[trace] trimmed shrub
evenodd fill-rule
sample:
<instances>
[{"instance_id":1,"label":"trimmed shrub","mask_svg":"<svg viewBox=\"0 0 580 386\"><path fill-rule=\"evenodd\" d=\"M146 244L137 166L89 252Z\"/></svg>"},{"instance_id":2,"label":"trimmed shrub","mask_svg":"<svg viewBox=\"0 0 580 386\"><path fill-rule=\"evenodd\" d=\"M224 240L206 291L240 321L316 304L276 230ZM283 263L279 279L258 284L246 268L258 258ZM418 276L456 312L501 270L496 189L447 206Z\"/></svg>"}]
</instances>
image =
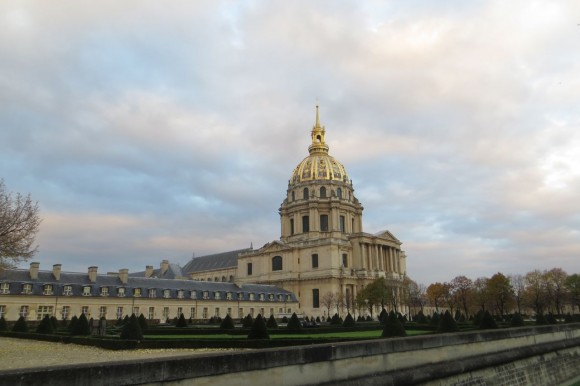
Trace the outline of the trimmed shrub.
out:
<instances>
[{"instance_id":1,"label":"trimmed shrub","mask_svg":"<svg viewBox=\"0 0 580 386\"><path fill-rule=\"evenodd\" d=\"M536 325L544 325L548 324L548 323L543 313L540 313L536 315Z\"/></svg>"},{"instance_id":2,"label":"trimmed shrub","mask_svg":"<svg viewBox=\"0 0 580 386\"><path fill-rule=\"evenodd\" d=\"M220 329L225 331L234 330L235 328L233 320L229 314L226 314L225 318L222 321L220 325Z\"/></svg>"},{"instance_id":3,"label":"trimmed shrub","mask_svg":"<svg viewBox=\"0 0 580 386\"><path fill-rule=\"evenodd\" d=\"M510 322L510 326L513 327L520 327L524 326L524 321L521 315L522 314L520 314L516 312L511 318Z\"/></svg>"},{"instance_id":4,"label":"trimmed shrub","mask_svg":"<svg viewBox=\"0 0 580 386\"><path fill-rule=\"evenodd\" d=\"M68 331L72 334L75 328L76 328L76 324L78 323L78 318L75 314L71 319L71 320L67 328L68 328Z\"/></svg>"},{"instance_id":5,"label":"trimmed shrub","mask_svg":"<svg viewBox=\"0 0 580 386\"><path fill-rule=\"evenodd\" d=\"M300 322L296 314L297 313L293 313L287 325L287 329L296 331L300 331L302 327Z\"/></svg>"},{"instance_id":6,"label":"trimmed shrub","mask_svg":"<svg viewBox=\"0 0 580 386\"><path fill-rule=\"evenodd\" d=\"M490 311L485 311L485 312L478 327L478 329L497 329L498 327L497 323L493 317L489 312Z\"/></svg>"},{"instance_id":7,"label":"trimmed shrub","mask_svg":"<svg viewBox=\"0 0 580 386\"><path fill-rule=\"evenodd\" d=\"M55 331L58 329L58 321L56 317L52 316L51 315L50 320L51 324L54 332Z\"/></svg>"},{"instance_id":8,"label":"trimmed shrub","mask_svg":"<svg viewBox=\"0 0 580 386\"><path fill-rule=\"evenodd\" d=\"M24 317L22 316L20 316L16 323L14 325L12 329L13 332L24 332L24 333L28 332L28 326L26 321Z\"/></svg>"},{"instance_id":9,"label":"trimmed shrub","mask_svg":"<svg viewBox=\"0 0 580 386\"><path fill-rule=\"evenodd\" d=\"M430 325L434 328L436 329L439 327L440 319L441 321L441 317L436 311L432 316L430 321Z\"/></svg>"},{"instance_id":10,"label":"trimmed shrub","mask_svg":"<svg viewBox=\"0 0 580 386\"><path fill-rule=\"evenodd\" d=\"M398 337L402 337L406 336L406 332L403 325L396 314L392 310L386 318L384 325L383 331L381 336L385 338Z\"/></svg>"},{"instance_id":11,"label":"trimmed shrub","mask_svg":"<svg viewBox=\"0 0 580 386\"><path fill-rule=\"evenodd\" d=\"M341 325L344 327L353 327L355 326L355 322L353 318L350 313L348 313L344 320L343 324Z\"/></svg>"},{"instance_id":12,"label":"trimmed shrub","mask_svg":"<svg viewBox=\"0 0 580 386\"><path fill-rule=\"evenodd\" d=\"M119 320L118 318L115 325L119 327L123 325L124 323L124 322L123 318L119 318Z\"/></svg>"},{"instance_id":13,"label":"trimmed shrub","mask_svg":"<svg viewBox=\"0 0 580 386\"><path fill-rule=\"evenodd\" d=\"M44 317L36 329L36 333L43 334L52 334L54 333L54 329L49 315L45 315Z\"/></svg>"},{"instance_id":14,"label":"trimmed shrub","mask_svg":"<svg viewBox=\"0 0 580 386\"><path fill-rule=\"evenodd\" d=\"M146 319L142 313L141 313L138 319L139 325L142 331L144 331L148 329L148 323Z\"/></svg>"},{"instance_id":15,"label":"trimmed shrub","mask_svg":"<svg viewBox=\"0 0 580 386\"><path fill-rule=\"evenodd\" d=\"M0 317L0 331L2 331L3 332L8 330L7 324L5 319L2 315L2 317Z\"/></svg>"},{"instance_id":16,"label":"trimmed shrub","mask_svg":"<svg viewBox=\"0 0 580 386\"><path fill-rule=\"evenodd\" d=\"M254 322L252 317L249 313L243 320L242 323L242 327L245 328L251 328Z\"/></svg>"},{"instance_id":17,"label":"trimmed shrub","mask_svg":"<svg viewBox=\"0 0 580 386\"><path fill-rule=\"evenodd\" d=\"M369 315L367 315L366 320L368 322L374 321L373 320L373 318Z\"/></svg>"},{"instance_id":18,"label":"trimmed shrub","mask_svg":"<svg viewBox=\"0 0 580 386\"><path fill-rule=\"evenodd\" d=\"M282 323L288 323L288 319L287 316L284 316L282 319Z\"/></svg>"},{"instance_id":19,"label":"trimmed shrub","mask_svg":"<svg viewBox=\"0 0 580 386\"><path fill-rule=\"evenodd\" d=\"M422 324L428 324L429 322L429 321L422 311L418 311L420 312L415 316L415 322Z\"/></svg>"},{"instance_id":20,"label":"trimmed shrub","mask_svg":"<svg viewBox=\"0 0 580 386\"><path fill-rule=\"evenodd\" d=\"M266 327L269 329L277 329L278 327L278 325L273 315L271 315L268 320L266 324Z\"/></svg>"},{"instance_id":21,"label":"trimmed shrub","mask_svg":"<svg viewBox=\"0 0 580 386\"><path fill-rule=\"evenodd\" d=\"M315 322L319 324L321 323L321 321L320 317L317 316Z\"/></svg>"},{"instance_id":22,"label":"trimmed shrub","mask_svg":"<svg viewBox=\"0 0 580 386\"><path fill-rule=\"evenodd\" d=\"M475 326L479 326L482 320L485 313L484 311L480 309L475 315L475 316L473 319L473 323Z\"/></svg>"},{"instance_id":23,"label":"trimmed shrub","mask_svg":"<svg viewBox=\"0 0 580 386\"><path fill-rule=\"evenodd\" d=\"M360 314L357 318L357 322L361 322L365 321L365 320Z\"/></svg>"},{"instance_id":24,"label":"trimmed shrub","mask_svg":"<svg viewBox=\"0 0 580 386\"><path fill-rule=\"evenodd\" d=\"M555 315L550 312L547 316L546 319L547 323L550 324L557 324L558 322L555 316Z\"/></svg>"},{"instance_id":25,"label":"trimmed shrub","mask_svg":"<svg viewBox=\"0 0 580 386\"><path fill-rule=\"evenodd\" d=\"M379 315L379 322L384 325L386 323L389 316L389 313L384 309L386 308L382 308L382 309Z\"/></svg>"},{"instance_id":26,"label":"trimmed shrub","mask_svg":"<svg viewBox=\"0 0 580 386\"><path fill-rule=\"evenodd\" d=\"M126 340L136 340L138 341L143 340L143 336L142 331L139 324L138 318L133 313L130 318L128 323L124 325L121 333L119 338Z\"/></svg>"},{"instance_id":27,"label":"trimmed shrub","mask_svg":"<svg viewBox=\"0 0 580 386\"><path fill-rule=\"evenodd\" d=\"M176 327L178 328L182 328L187 327L187 322L183 314L184 313L181 313L178 320L177 319Z\"/></svg>"},{"instance_id":28,"label":"trimmed shrub","mask_svg":"<svg viewBox=\"0 0 580 386\"><path fill-rule=\"evenodd\" d=\"M81 316L78 319L74 326L74 328L71 333L73 335L90 335L90 331L89 322L85 314L81 312Z\"/></svg>"},{"instance_id":29,"label":"trimmed shrub","mask_svg":"<svg viewBox=\"0 0 580 386\"><path fill-rule=\"evenodd\" d=\"M258 315L254 321L248 335L248 339L270 339L265 322L264 321L264 320L260 314L258 314Z\"/></svg>"},{"instance_id":30,"label":"trimmed shrub","mask_svg":"<svg viewBox=\"0 0 580 386\"><path fill-rule=\"evenodd\" d=\"M330 321L330 324L333 325L340 325L340 319L338 314L336 312L332 317Z\"/></svg>"},{"instance_id":31,"label":"trimmed shrub","mask_svg":"<svg viewBox=\"0 0 580 386\"><path fill-rule=\"evenodd\" d=\"M449 311L446 311L440 319L439 324L437 330L437 332L443 333L450 332L455 332L459 331L459 329L453 317Z\"/></svg>"}]
</instances>

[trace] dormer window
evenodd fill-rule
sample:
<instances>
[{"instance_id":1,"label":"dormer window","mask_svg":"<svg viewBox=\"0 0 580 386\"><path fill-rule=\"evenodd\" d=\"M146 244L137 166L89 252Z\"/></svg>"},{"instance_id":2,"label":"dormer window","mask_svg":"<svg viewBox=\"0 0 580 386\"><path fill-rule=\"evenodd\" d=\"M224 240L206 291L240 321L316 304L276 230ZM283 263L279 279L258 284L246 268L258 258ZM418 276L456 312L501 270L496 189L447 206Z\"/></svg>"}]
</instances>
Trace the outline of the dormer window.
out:
<instances>
[{"instance_id":1,"label":"dormer window","mask_svg":"<svg viewBox=\"0 0 580 386\"><path fill-rule=\"evenodd\" d=\"M287 295L286 296L287 301L291 301L292 299L291 300L291 295L289 294Z\"/></svg>"},{"instance_id":2,"label":"dormer window","mask_svg":"<svg viewBox=\"0 0 580 386\"><path fill-rule=\"evenodd\" d=\"M156 298L157 294L156 296L156 289L150 289L149 288L148 293L149 298Z\"/></svg>"},{"instance_id":3,"label":"dormer window","mask_svg":"<svg viewBox=\"0 0 580 386\"><path fill-rule=\"evenodd\" d=\"M264 301L265 299L265 295L262 293L259 294L259 299L260 301Z\"/></svg>"},{"instance_id":4,"label":"dormer window","mask_svg":"<svg viewBox=\"0 0 580 386\"><path fill-rule=\"evenodd\" d=\"M250 301L254 301L255 299L255 294L253 293L249 293L249 299Z\"/></svg>"},{"instance_id":5,"label":"dormer window","mask_svg":"<svg viewBox=\"0 0 580 386\"><path fill-rule=\"evenodd\" d=\"M269 301L274 301L274 296L273 294L269 294L268 297Z\"/></svg>"},{"instance_id":6,"label":"dormer window","mask_svg":"<svg viewBox=\"0 0 580 386\"><path fill-rule=\"evenodd\" d=\"M100 296L109 296L109 288L107 287L101 287Z\"/></svg>"},{"instance_id":7,"label":"dormer window","mask_svg":"<svg viewBox=\"0 0 580 386\"><path fill-rule=\"evenodd\" d=\"M72 286L70 285L65 285L63 288L63 295L66 296L71 296L73 292Z\"/></svg>"},{"instance_id":8,"label":"dormer window","mask_svg":"<svg viewBox=\"0 0 580 386\"><path fill-rule=\"evenodd\" d=\"M50 284L45 284L43 287L43 295L53 295L53 286Z\"/></svg>"},{"instance_id":9,"label":"dormer window","mask_svg":"<svg viewBox=\"0 0 580 386\"><path fill-rule=\"evenodd\" d=\"M118 289L118 297L125 297L126 295L126 289L125 287L121 287L119 288Z\"/></svg>"},{"instance_id":10,"label":"dormer window","mask_svg":"<svg viewBox=\"0 0 580 386\"><path fill-rule=\"evenodd\" d=\"M227 292L226 297L227 300L232 300L232 294L231 292Z\"/></svg>"},{"instance_id":11,"label":"dormer window","mask_svg":"<svg viewBox=\"0 0 580 386\"><path fill-rule=\"evenodd\" d=\"M169 289L165 289L163 292L163 297L167 299L168 298L170 298L170 291Z\"/></svg>"},{"instance_id":12,"label":"dormer window","mask_svg":"<svg viewBox=\"0 0 580 386\"><path fill-rule=\"evenodd\" d=\"M133 296L136 297L141 297L141 288L135 288L133 292Z\"/></svg>"},{"instance_id":13,"label":"dormer window","mask_svg":"<svg viewBox=\"0 0 580 386\"><path fill-rule=\"evenodd\" d=\"M239 300L243 300L244 296L245 295L241 292L240 291L237 295L237 299Z\"/></svg>"},{"instance_id":14,"label":"dormer window","mask_svg":"<svg viewBox=\"0 0 580 386\"><path fill-rule=\"evenodd\" d=\"M183 299L184 297L184 290L178 290L177 293L177 298L179 299Z\"/></svg>"},{"instance_id":15,"label":"dormer window","mask_svg":"<svg viewBox=\"0 0 580 386\"><path fill-rule=\"evenodd\" d=\"M84 286L83 289L82 296L91 296L91 287L89 286Z\"/></svg>"},{"instance_id":16,"label":"dormer window","mask_svg":"<svg viewBox=\"0 0 580 386\"><path fill-rule=\"evenodd\" d=\"M214 299L219 300L221 297L221 293L219 292L214 292Z\"/></svg>"},{"instance_id":17,"label":"dormer window","mask_svg":"<svg viewBox=\"0 0 580 386\"><path fill-rule=\"evenodd\" d=\"M197 299L197 292L194 290L192 290L190 295L191 299Z\"/></svg>"},{"instance_id":18,"label":"dormer window","mask_svg":"<svg viewBox=\"0 0 580 386\"><path fill-rule=\"evenodd\" d=\"M209 299L209 291L203 291L203 299Z\"/></svg>"},{"instance_id":19,"label":"dormer window","mask_svg":"<svg viewBox=\"0 0 580 386\"><path fill-rule=\"evenodd\" d=\"M32 284L26 283L27 284L23 284L23 288L22 293L25 294L31 294L32 292Z\"/></svg>"},{"instance_id":20,"label":"dormer window","mask_svg":"<svg viewBox=\"0 0 580 386\"><path fill-rule=\"evenodd\" d=\"M9 286L10 288L9 283L0 283L0 294L8 294L10 293Z\"/></svg>"}]
</instances>

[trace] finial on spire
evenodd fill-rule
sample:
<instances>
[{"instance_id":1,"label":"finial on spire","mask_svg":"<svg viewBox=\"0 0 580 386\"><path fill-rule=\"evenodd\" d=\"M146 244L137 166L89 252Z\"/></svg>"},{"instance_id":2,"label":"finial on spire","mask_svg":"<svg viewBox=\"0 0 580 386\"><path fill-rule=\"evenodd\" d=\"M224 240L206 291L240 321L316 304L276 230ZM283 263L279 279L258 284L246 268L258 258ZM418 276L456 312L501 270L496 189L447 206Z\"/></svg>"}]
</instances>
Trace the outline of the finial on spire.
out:
<instances>
[{"instance_id":1,"label":"finial on spire","mask_svg":"<svg viewBox=\"0 0 580 386\"><path fill-rule=\"evenodd\" d=\"M316 118L315 127L319 128L320 127L319 110L318 100L317 98L316 109Z\"/></svg>"}]
</instances>

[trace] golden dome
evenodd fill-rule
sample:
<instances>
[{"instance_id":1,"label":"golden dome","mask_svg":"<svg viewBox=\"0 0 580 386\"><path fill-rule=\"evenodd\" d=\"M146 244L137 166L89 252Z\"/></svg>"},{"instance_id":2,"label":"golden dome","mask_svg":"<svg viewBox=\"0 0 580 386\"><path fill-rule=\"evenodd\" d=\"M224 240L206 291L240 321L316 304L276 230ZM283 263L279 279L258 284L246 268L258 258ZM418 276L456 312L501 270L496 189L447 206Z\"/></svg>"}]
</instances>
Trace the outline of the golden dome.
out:
<instances>
[{"instance_id":1,"label":"golden dome","mask_svg":"<svg viewBox=\"0 0 580 386\"><path fill-rule=\"evenodd\" d=\"M312 138L312 143L308 148L310 155L303 159L293 171L289 184L293 185L308 181L314 181L318 180L329 181L338 181L346 183L350 183L349 177L343 165L334 158L328 154L329 146L324 142L325 131L325 127L320 125L318 108L318 104L316 107L316 123L311 132Z\"/></svg>"}]
</instances>

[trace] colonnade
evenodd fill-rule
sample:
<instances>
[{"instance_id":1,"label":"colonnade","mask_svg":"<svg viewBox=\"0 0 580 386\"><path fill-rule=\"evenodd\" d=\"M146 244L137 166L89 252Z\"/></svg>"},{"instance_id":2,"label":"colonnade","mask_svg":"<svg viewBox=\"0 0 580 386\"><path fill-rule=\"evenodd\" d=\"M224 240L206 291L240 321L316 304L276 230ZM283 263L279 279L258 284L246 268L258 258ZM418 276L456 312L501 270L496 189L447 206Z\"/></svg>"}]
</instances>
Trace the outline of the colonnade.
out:
<instances>
[{"instance_id":1,"label":"colonnade","mask_svg":"<svg viewBox=\"0 0 580 386\"><path fill-rule=\"evenodd\" d=\"M401 273L400 255L401 251L394 247L384 245L365 243L360 243L361 251L362 268L368 270L376 270L390 272Z\"/></svg>"}]
</instances>

